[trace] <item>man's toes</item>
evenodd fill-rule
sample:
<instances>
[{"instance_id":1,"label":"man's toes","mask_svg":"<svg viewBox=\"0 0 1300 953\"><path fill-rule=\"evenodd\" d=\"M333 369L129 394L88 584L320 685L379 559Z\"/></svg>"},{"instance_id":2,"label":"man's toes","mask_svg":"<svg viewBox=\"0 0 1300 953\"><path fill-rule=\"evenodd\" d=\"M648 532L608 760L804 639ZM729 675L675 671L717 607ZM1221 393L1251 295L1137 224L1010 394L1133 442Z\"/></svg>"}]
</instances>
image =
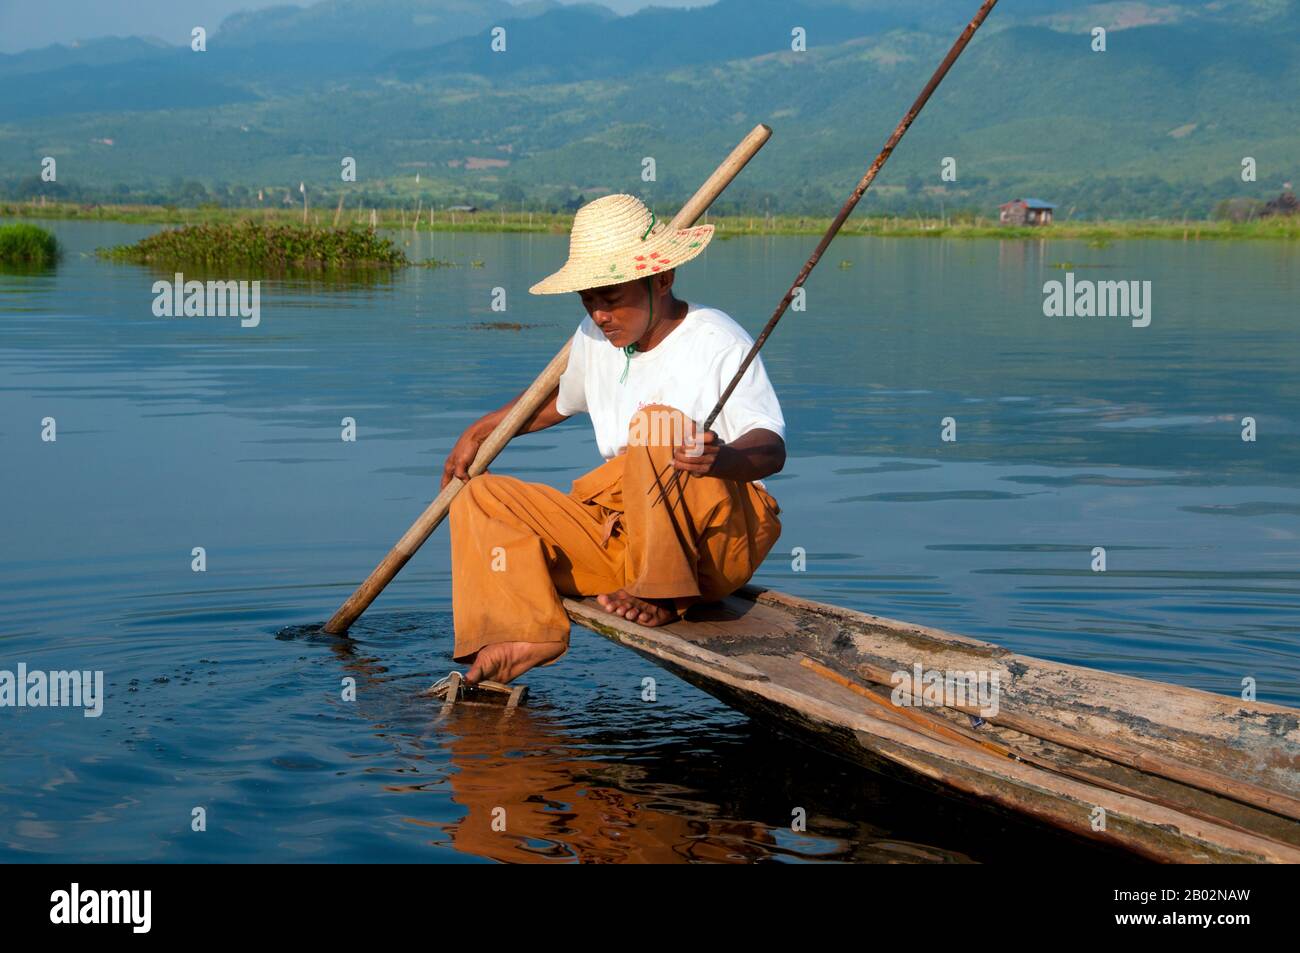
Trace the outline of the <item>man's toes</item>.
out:
<instances>
[{"instance_id":1,"label":"man's toes","mask_svg":"<svg viewBox=\"0 0 1300 953\"><path fill-rule=\"evenodd\" d=\"M640 624L653 625L662 624L669 620L660 606L620 592L597 595L597 602L607 612Z\"/></svg>"}]
</instances>

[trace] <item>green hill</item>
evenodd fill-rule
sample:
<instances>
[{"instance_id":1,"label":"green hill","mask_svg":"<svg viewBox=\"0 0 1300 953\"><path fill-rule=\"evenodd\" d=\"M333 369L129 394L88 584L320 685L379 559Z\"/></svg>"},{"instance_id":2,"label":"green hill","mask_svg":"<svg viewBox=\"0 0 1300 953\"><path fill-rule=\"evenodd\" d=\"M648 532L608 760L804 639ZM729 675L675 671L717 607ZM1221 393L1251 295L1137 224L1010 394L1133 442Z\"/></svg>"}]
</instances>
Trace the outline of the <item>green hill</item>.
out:
<instances>
[{"instance_id":1,"label":"green hill","mask_svg":"<svg viewBox=\"0 0 1300 953\"><path fill-rule=\"evenodd\" d=\"M297 184L307 182L315 205L334 203L340 191L365 204L509 203L510 207L561 207L606 190L635 191L669 206L684 199L744 132L761 120L774 127L774 139L727 195L719 209L827 214L840 203L975 8L974 2L903 0L728 0L696 9L653 9L622 18L603 8L458 0L428 17L414 0L338 0L317 6L240 14L210 37L207 54L124 41L112 48L36 51L0 59L8 96L0 103L0 189L6 197L238 203L264 189L267 201L298 200ZM1268 198L1300 172L1300 31L1296 0L1096 4L1003 0L905 141L863 207L906 214L970 208L989 214L1004 200L1029 193L1059 204L1061 217L1203 217L1224 197ZM59 160L58 183L42 183L34 176L46 154ZM345 185L338 174L343 156L356 157L359 181ZM1106 53L1092 52L1089 23L1108 28ZM508 52L491 53L488 31L503 24ZM791 26L807 29L808 52L790 51ZM1240 181L1244 156L1258 161L1259 182ZM655 157L658 181L641 182L641 157ZM957 182L940 181L940 160L957 159Z\"/></svg>"}]
</instances>

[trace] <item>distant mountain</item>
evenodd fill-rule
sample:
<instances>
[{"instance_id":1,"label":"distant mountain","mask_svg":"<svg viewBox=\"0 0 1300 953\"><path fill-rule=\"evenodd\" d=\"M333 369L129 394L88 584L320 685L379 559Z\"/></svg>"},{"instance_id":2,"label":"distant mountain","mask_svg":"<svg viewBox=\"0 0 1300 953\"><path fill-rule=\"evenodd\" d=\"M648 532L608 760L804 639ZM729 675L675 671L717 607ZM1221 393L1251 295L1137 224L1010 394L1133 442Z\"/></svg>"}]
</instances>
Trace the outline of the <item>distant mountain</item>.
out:
<instances>
[{"instance_id":1,"label":"distant mountain","mask_svg":"<svg viewBox=\"0 0 1300 953\"><path fill-rule=\"evenodd\" d=\"M853 5L783 0L722 0L709 6L682 10L651 7L621 18L602 8L584 5L562 7L533 17L516 29L514 19L499 24L507 30L507 52L493 52L488 29L435 47L395 54L379 65L405 80L428 80L459 73L530 82L563 82L620 76L763 56L790 46L793 28L803 28L807 42L815 47L904 27L917 28L925 24L927 4L878 3L861 9Z\"/></svg>"},{"instance_id":2,"label":"distant mountain","mask_svg":"<svg viewBox=\"0 0 1300 953\"><path fill-rule=\"evenodd\" d=\"M322 81L384 72L378 64L396 51L451 42L507 20L521 22L559 7L555 0L537 0L520 6L500 0L374 0L327 0L309 7L283 6L233 14L209 35L206 52L139 38L98 40L75 47L55 46L0 58L0 77L13 78L0 101L0 122L48 116L107 111L204 108L261 99L260 87L273 83L282 92L316 86Z\"/></svg>"},{"instance_id":3,"label":"distant mountain","mask_svg":"<svg viewBox=\"0 0 1300 953\"><path fill-rule=\"evenodd\" d=\"M174 49L158 40L134 37L126 38L111 37L84 42L75 46L55 45L8 55L0 54L0 77L46 72L71 67L113 65L144 59L153 59Z\"/></svg>"},{"instance_id":4,"label":"distant mountain","mask_svg":"<svg viewBox=\"0 0 1300 953\"><path fill-rule=\"evenodd\" d=\"M505 20L523 20L561 7L555 0L541 0L519 6L502 0L359 0L325 0L307 7L281 6L233 14L223 21L215 35L220 44L230 47L266 46L351 45L373 51L387 51L438 45L480 31Z\"/></svg>"},{"instance_id":5,"label":"distant mountain","mask_svg":"<svg viewBox=\"0 0 1300 953\"><path fill-rule=\"evenodd\" d=\"M0 76L3 80L5 95L0 100L0 123L38 123L60 116L170 109L197 111L230 104L250 102L258 98L245 82L212 69L173 47L139 45L119 49L120 56L91 56L68 59L57 54L64 48L51 48L49 61L66 60L66 65L36 67L29 61L20 60L26 53L0 59Z\"/></svg>"},{"instance_id":6,"label":"distant mountain","mask_svg":"<svg viewBox=\"0 0 1300 953\"><path fill-rule=\"evenodd\" d=\"M839 204L976 6L972 0L729 0L694 9L649 9L621 18L602 6L453 0L435 7L412 0L335 0L307 8L278 8L232 17L211 36L206 54L134 39L0 56L0 192L98 197L185 195L185 201L234 201L259 187L310 185L332 201L342 189L366 203L521 202L560 206L611 189L635 190L669 206L685 197L740 136L760 120L773 126L776 137L723 200L752 209L829 212ZM989 207L1022 193L1058 202L1061 215L1204 215L1218 199L1236 195L1270 198L1283 180L1300 177L1300 0L1084 4L1060 0L1004 0L904 142L864 207L900 211ZM60 156L59 184L32 179L42 155ZM342 156L357 158L360 181L345 188L338 174ZM1258 160L1260 182L1243 184L1238 173L1244 155ZM507 28L507 53L490 52L491 27ZM1091 50L1092 25L1109 29L1106 53ZM657 182L639 178L641 157L657 157ZM957 159L958 181L939 181L939 161ZM793 26L807 29L808 52L789 49Z\"/></svg>"}]
</instances>

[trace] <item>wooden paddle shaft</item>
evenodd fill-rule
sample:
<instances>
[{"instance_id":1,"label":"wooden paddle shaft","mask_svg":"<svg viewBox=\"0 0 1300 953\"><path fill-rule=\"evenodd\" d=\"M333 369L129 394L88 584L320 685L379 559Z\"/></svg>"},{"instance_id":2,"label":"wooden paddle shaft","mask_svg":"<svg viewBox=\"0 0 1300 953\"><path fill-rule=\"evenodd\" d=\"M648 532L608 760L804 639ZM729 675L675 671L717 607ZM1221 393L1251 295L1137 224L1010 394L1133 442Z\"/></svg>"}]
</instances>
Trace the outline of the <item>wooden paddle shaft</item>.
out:
<instances>
[{"instance_id":1,"label":"wooden paddle shaft","mask_svg":"<svg viewBox=\"0 0 1300 953\"><path fill-rule=\"evenodd\" d=\"M465 484L453 477L366 579L343 604L325 625L325 632L343 635L431 535L448 513L452 501ZM481 445L468 471L471 477L482 474L509 442L548 400L567 366L571 337L541 374L516 401L506 416ZM771 128L759 123L734 149L672 220L671 227L682 228L692 226L770 138Z\"/></svg>"}]
</instances>

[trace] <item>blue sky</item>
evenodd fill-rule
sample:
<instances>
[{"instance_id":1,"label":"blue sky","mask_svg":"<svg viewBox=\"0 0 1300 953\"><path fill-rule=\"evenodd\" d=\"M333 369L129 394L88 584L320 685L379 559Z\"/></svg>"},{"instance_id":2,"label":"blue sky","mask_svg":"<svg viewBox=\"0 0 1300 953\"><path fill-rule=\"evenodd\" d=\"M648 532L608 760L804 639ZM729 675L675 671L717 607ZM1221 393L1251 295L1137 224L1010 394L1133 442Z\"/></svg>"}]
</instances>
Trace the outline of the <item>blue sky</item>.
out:
<instances>
[{"instance_id":1,"label":"blue sky","mask_svg":"<svg viewBox=\"0 0 1300 953\"><path fill-rule=\"evenodd\" d=\"M307 6L312 4L287 0L44 0L0 0L0 53L12 53L56 43L69 44L76 40L110 36L153 36L168 42L189 43L190 29L201 24L212 32L224 17L235 11L287 5ZM651 0L597 0L618 12L627 13L650 4ZM706 6L713 0L653 0L657 6Z\"/></svg>"}]
</instances>

